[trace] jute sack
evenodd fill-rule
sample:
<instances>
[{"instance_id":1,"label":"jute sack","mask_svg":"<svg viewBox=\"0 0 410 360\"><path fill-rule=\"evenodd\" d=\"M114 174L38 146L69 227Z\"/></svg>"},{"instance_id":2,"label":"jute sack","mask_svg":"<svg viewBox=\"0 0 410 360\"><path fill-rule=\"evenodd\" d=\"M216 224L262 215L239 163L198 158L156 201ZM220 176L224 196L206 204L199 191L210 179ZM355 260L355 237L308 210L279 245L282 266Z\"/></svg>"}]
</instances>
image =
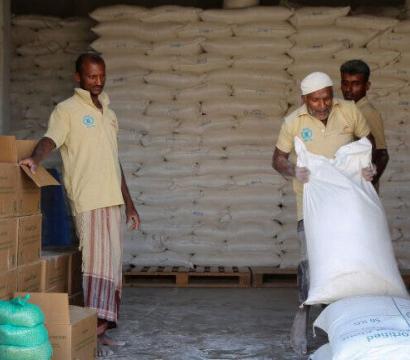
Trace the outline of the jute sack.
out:
<instances>
[{"instance_id":1,"label":"jute sack","mask_svg":"<svg viewBox=\"0 0 410 360\"><path fill-rule=\"evenodd\" d=\"M203 135L206 131L217 130L220 132L228 131L238 125L237 119L233 116L215 116L215 117L203 115L199 118L194 120L182 120L179 125L174 131L176 133L184 134ZM189 153L190 158L218 158L216 159L226 157L226 153L222 149L208 148L204 146L198 151L196 150ZM174 157L186 157L186 154L178 152L173 154Z\"/></svg>"},{"instance_id":2,"label":"jute sack","mask_svg":"<svg viewBox=\"0 0 410 360\"><path fill-rule=\"evenodd\" d=\"M264 88L263 87L257 88L252 88L244 86L233 86L233 96L237 99L262 100L274 102L277 99L282 99L287 98L289 91L289 85L272 85L272 87L268 87Z\"/></svg>"},{"instance_id":3,"label":"jute sack","mask_svg":"<svg viewBox=\"0 0 410 360\"><path fill-rule=\"evenodd\" d=\"M202 143L206 146L220 146L224 147L252 145L264 147L265 146L272 146L274 141L273 137L271 133L250 133L247 131L243 131L239 129L231 128L233 129L226 130L222 132L219 130L211 130L204 132L202 139ZM223 166L221 163L221 168L218 170L223 170ZM265 165L270 163L268 161Z\"/></svg>"},{"instance_id":4,"label":"jute sack","mask_svg":"<svg viewBox=\"0 0 410 360\"><path fill-rule=\"evenodd\" d=\"M149 72L146 70L135 68L128 71L121 71L121 70L114 72L109 70L108 76L105 83L105 87L106 91L116 88L125 86L128 87L136 86L140 86L144 84L144 76Z\"/></svg>"},{"instance_id":5,"label":"jute sack","mask_svg":"<svg viewBox=\"0 0 410 360\"><path fill-rule=\"evenodd\" d=\"M99 22L115 21L124 20L138 20L145 16L149 10L143 7L138 6L124 5L114 5L110 6L102 7L96 9L89 14L91 18Z\"/></svg>"},{"instance_id":6,"label":"jute sack","mask_svg":"<svg viewBox=\"0 0 410 360\"><path fill-rule=\"evenodd\" d=\"M190 176L194 175L197 170L191 161L182 161L166 162L162 161L157 163L150 163L145 166L143 166L135 172L135 175L143 177L151 177L168 179L177 177ZM174 143L175 136L170 137L163 139L168 141L162 143L163 147L166 144L171 146L175 144Z\"/></svg>"},{"instance_id":7,"label":"jute sack","mask_svg":"<svg viewBox=\"0 0 410 360\"><path fill-rule=\"evenodd\" d=\"M173 70L192 73L197 74L202 74L206 72L214 70L227 68L231 66L233 61L232 59L226 56L218 55L206 54L202 54L197 56L191 56L179 57L175 62L173 66Z\"/></svg>"},{"instance_id":8,"label":"jute sack","mask_svg":"<svg viewBox=\"0 0 410 360\"><path fill-rule=\"evenodd\" d=\"M179 30L177 36L182 39L187 38L191 38L202 37L208 39L220 38L224 38L231 37L233 33L230 25L213 22L198 22L196 23L190 23L186 24L183 28Z\"/></svg>"},{"instance_id":9,"label":"jute sack","mask_svg":"<svg viewBox=\"0 0 410 360\"><path fill-rule=\"evenodd\" d=\"M233 59L233 63L232 67L235 69L272 71L274 68L279 70L287 68L293 61L291 58L284 54L276 54L271 56L262 56L254 55L244 56L235 56Z\"/></svg>"},{"instance_id":10,"label":"jute sack","mask_svg":"<svg viewBox=\"0 0 410 360\"><path fill-rule=\"evenodd\" d=\"M63 52L69 54L73 54L79 56L81 53L86 52L91 50L89 45L90 43L91 42L77 41L71 41L73 42L69 42L65 48L64 46Z\"/></svg>"},{"instance_id":11,"label":"jute sack","mask_svg":"<svg viewBox=\"0 0 410 360\"><path fill-rule=\"evenodd\" d=\"M368 29L380 31L383 31L393 27L400 22L399 20L392 18L383 17L379 16L365 15L361 15L359 16L351 16L341 17L336 20L336 25L338 26L359 29Z\"/></svg>"},{"instance_id":12,"label":"jute sack","mask_svg":"<svg viewBox=\"0 0 410 360\"><path fill-rule=\"evenodd\" d=\"M321 45L338 41L346 41L354 47L361 47L366 45L378 32L374 30L363 29L360 31L351 28L335 26L330 26L324 27L318 26L301 28L298 32L290 36L290 40L299 45L309 46L314 45Z\"/></svg>"},{"instance_id":13,"label":"jute sack","mask_svg":"<svg viewBox=\"0 0 410 360\"><path fill-rule=\"evenodd\" d=\"M398 22L398 24L394 27L393 31L397 33L410 33L410 20L405 20Z\"/></svg>"},{"instance_id":14,"label":"jute sack","mask_svg":"<svg viewBox=\"0 0 410 360\"><path fill-rule=\"evenodd\" d=\"M327 73L331 78L336 79L340 76L340 70L339 70L341 63L335 60L336 59L332 59L327 61L320 61L316 60L316 61L312 60L311 62L304 62L301 60L300 62L296 62L289 66L287 70L294 78L300 81L306 76L312 72L317 71L321 71Z\"/></svg>"},{"instance_id":15,"label":"jute sack","mask_svg":"<svg viewBox=\"0 0 410 360\"><path fill-rule=\"evenodd\" d=\"M349 60L354 59L361 59L367 63L371 68L372 71L376 68L382 68L390 64L397 62L401 54L397 51L392 51L376 49L370 51L364 47L359 49L346 49L338 52L334 54L334 58L342 63Z\"/></svg>"},{"instance_id":16,"label":"jute sack","mask_svg":"<svg viewBox=\"0 0 410 360\"><path fill-rule=\"evenodd\" d=\"M121 54L118 53L114 54L110 54L104 57L108 74L119 71L126 72L124 71L138 69L139 72L144 72L147 74L149 73L149 69L144 69L142 65L146 63L143 61L141 65L141 59L145 60L146 57L142 55L138 56L139 55L133 56L124 56Z\"/></svg>"},{"instance_id":17,"label":"jute sack","mask_svg":"<svg viewBox=\"0 0 410 360\"><path fill-rule=\"evenodd\" d=\"M391 31L390 32L386 32L378 36L371 41L367 46L370 49L377 49L377 48L394 50L402 52L408 52L410 49L410 42L408 33L395 33Z\"/></svg>"},{"instance_id":18,"label":"jute sack","mask_svg":"<svg viewBox=\"0 0 410 360\"><path fill-rule=\"evenodd\" d=\"M207 253L224 246L223 241L216 239L206 239L200 238L194 235L189 235L187 236L177 237L165 240L164 243L167 248L177 253L185 253L189 254L196 253L200 253L204 252ZM197 223L200 219L193 218Z\"/></svg>"},{"instance_id":19,"label":"jute sack","mask_svg":"<svg viewBox=\"0 0 410 360\"><path fill-rule=\"evenodd\" d=\"M237 38L233 37L233 38L207 40L202 43L202 46L207 53L211 53L230 56L254 54L271 56L275 54L283 54L292 47L292 43L285 38L279 38L274 40L267 38L244 38L246 37Z\"/></svg>"},{"instance_id":20,"label":"jute sack","mask_svg":"<svg viewBox=\"0 0 410 360\"><path fill-rule=\"evenodd\" d=\"M400 62L390 66L380 69L375 70L372 74L372 76L374 75L378 77L387 78L394 78L396 79L410 81L410 67L405 64L401 64Z\"/></svg>"},{"instance_id":21,"label":"jute sack","mask_svg":"<svg viewBox=\"0 0 410 360\"><path fill-rule=\"evenodd\" d=\"M95 39L95 35L91 31L87 30L79 29L63 28L59 28L55 29L42 29L37 32L37 40L41 42L45 42L54 41L60 44L63 46L73 41L77 41L90 42Z\"/></svg>"},{"instance_id":22,"label":"jute sack","mask_svg":"<svg viewBox=\"0 0 410 360\"><path fill-rule=\"evenodd\" d=\"M164 72L154 72L143 77L148 84L153 84L162 86L171 87L177 89L181 89L193 87L199 85L205 81L205 75L197 75L186 73Z\"/></svg>"},{"instance_id":23,"label":"jute sack","mask_svg":"<svg viewBox=\"0 0 410 360\"><path fill-rule=\"evenodd\" d=\"M151 9L142 17L141 16L141 21L153 23L174 22L186 23L189 22L195 22L199 21L199 15L202 10L198 8L184 6L168 5L163 6L155 7Z\"/></svg>"},{"instance_id":24,"label":"jute sack","mask_svg":"<svg viewBox=\"0 0 410 360\"><path fill-rule=\"evenodd\" d=\"M292 15L293 11L285 7L273 6L266 7L264 6L255 7L246 9L220 10L206 10L201 13L200 16L203 21L211 21L229 24L240 24L254 22L261 22L270 21L274 22L281 21L285 21Z\"/></svg>"},{"instance_id":25,"label":"jute sack","mask_svg":"<svg viewBox=\"0 0 410 360\"><path fill-rule=\"evenodd\" d=\"M173 65L177 62L178 58L175 56L166 56L152 55L134 54L131 56L124 56L121 54L117 54L109 53L106 57L110 59L110 63L114 64L112 65L124 64L119 67L115 65L115 68L121 69L127 69L131 66L137 68L144 69L147 73L148 70L153 71L170 71L173 69Z\"/></svg>"},{"instance_id":26,"label":"jute sack","mask_svg":"<svg viewBox=\"0 0 410 360\"><path fill-rule=\"evenodd\" d=\"M154 265L163 266L181 266L192 267L193 265L189 258L191 258L190 254L178 254L174 252L170 251L166 251L157 253L152 252L142 253L136 252L133 254L130 252L126 252L124 256L124 264L133 264L137 266L156 266ZM154 236L155 232L149 235Z\"/></svg>"},{"instance_id":27,"label":"jute sack","mask_svg":"<svg viewBox=\"0 0 410 360\"><path fill-rule=\"evenodd\" d=\"M51 41L45 43L37 41L35 41L28 44L25 44L17 48L16 53L22 56L34 56L50 54L55 53L63 49L61 45L57 42Z\"/></svg>"},{"instance_id":28,"label":"jute sack","mask_svg":"<svg viewBox=\"0 0 410 360\"><path fill-rule=\"evenodd\" d=\"M38 67L42 69L53 69L57 70L62 69L70 69L73 74L74 72L74 66L76 58L75 56L70 56L61 52L50 55L42 55L34 57L34 64ZM13 60L13 64L14 62L16 60Z\"/></svg>"},{"instance_id":29,"label":"jute sack","mask_svg":"<svg viewBox=\"0 0 410 360\"><path fill-rule=\"evenodd\" d=\"M174 128L178 126L178 121L174 120L176 119L155 116L155 117L143 115L139 115L128 118L122 117L119 120L119 128L122 129L134 130L143 134L158 135L164 135L168 134L174 130ZM142 161L141 154L135 154L135 161L140 161L136 158L138 158ZM141 149L134 148L134 152L141 152ZM124 149L121 149L121 155L124 156ZM149 160L145 155L144 159ZM129 145L127 148L130 149Z\"/></svg>"},{"instance_id":30,"label":"jute sack","mask_svg":"<svg viewBox=\"0 0 410 360\"><path fill-rule=\"evenodd\" d=\"M131 37L111 37L105 36L98 39L91 43L91 47L97 51L104 54L109 53L116 53L121 52L122 55L129 54L146 54L147 50L151 49L151 43L140 40L135 39Z\"/></svg>"},{"instance_id":31,"label":"jute sack","mask_svg":"<svg viewBox=\"0 0 410 360\"><path fill-rule=\"evenodd\" d=\"M101 37L128 37L131 35L135 38L144 41L152 41L154 42L166 40L171 40L176 38L178 30L182 28L182 25L177 23L145 23L132 20L123 20L121 21L113 21L100 23L91 29L92 31Z\"/></svg>"},{"instance_id":32,"label":"jute sack","mask_svg":"<svg viewBox=\"0 0 410 360\"><path fill-rule=\"evenodd\" d=\"M328 58L329 59L336 53L342 50L349 48L349 41L345 40L346 41L337 41L329 43L315 44L306 45L302 44L298 44L291 48L292 49L287 50L287 54L296 61L304 61L312 59L316 59L321 60Z\"/></svg>"},{"instance_id":33,"label":"jute sack","mask_svg":"<svg viewBox=\"0 0 410 360\"><path fill-rule=\"evenodd\" d=\"M207 100L216 99L226 98L230 96L232 92L232 90L229 86L221 84L214 84L207 83L193 87L181 90L176 92L176 101L183 103L189 103L202 102Z\"/></svg>"},{"instance_id":34,"label":"jute sack","mask_svg":"<svg viewBox=\"0 0 410 360\"><path fill-rule=\"evenodd\" d=\"M133 84L117 87L109 90L109 94L112 101L115 101L116 99L120 99L124 101L131 101L135 100L144 99L154 101L164 102L171 101L174 99L176 91L171 88L167 87L163 87L155 85L149 84L143 84L139 85Z\"/></svg>"},{"instance_id":35,"label":"jute sack","mask_svg":"<svg viewBox=\"0 0 410 360\"><path fill-rule=\"evenodd\" d=\"M294 26L299 28L305 26L325 26L334 24L337 18L343 17L347 15L350 10L350 6L344 7L303 7L296 10L294 14L290 19L290 21Z\"/></svg>"},{"instance_id":36,"label":"jute sack","mask_svg":"<svg viewBox=\"0 0 410 360\"><path fill-rule=\"evenodd\" d=\"M275 38L284 38L290 36L297 31L287 22L254 22L243 24L233 25L232 28L234 35L240 37L252 37Z\"/></svg>"},{"instance_id":37,"label":"jute sack","mask_svg":"<svg viewBox=\"0 0 410 360\"><path fill-rule=\"evenodd\" d=\"M284 71L272 70L274 71L257 71L237 69L229 69L225 70L216 70L207 74L207 81L211 83L233 85L256 86L265 88L281 84L284 85L291 83L291 80L288 74Z\"/></svg>"},{"instance_id":38,"label":"jute sack","mask_svg":"<svg viewBox=\"0 0 410 360\"><path fill-rule=\"evenodd\" d=\"M201 44L206 38L196 38L194 39L180 39L168 40L154 43L151 49L146 52L150 55L167 56L172 55L187 56L200 54L202 51Z\"/></svg>"},{"instance_id":39,"label":"jute sack","mask_svg":"<svg viewBox=\"0 0 410 360\"><path fill-rule=\"evenodd\" d=\"M12 27L11 36L11 41L13 46L17 47L22 45L28 43L35 41L37 38L37 32L34 30L27 27L19 26L14 26Z\"/></svg>"},{"instance_id":40,"label":"jute sack","mask_svg":"<svg viewBox=\"0 0 410 360\"><path fill-rule=\"evenodd\" d=\"M58 28L59 26L60 19L56 17L49 16L33 15L20 15L12 17L11 22L13 26L30 28L31 29L36 30L48 28Z\"/></svg>"},{"instance_id":41,"label":"jute sack","mask_svg":"<svg viewBox=\"0 0 410 360\"><path fill-rule=\"evenodd\" d=\"M226 9L230 9L245 8L259 5L259 0L224 0L223 3L223 8Z\"/></svg>"},{"instance_id":42,"label":"jute sack","mask_svg":"<svg viewBox=\"0 0 410 360\"><path fill-rule=\"evenodd\" d=\"M192 120L199 117L201 113L199 104L181 104L176 102L160 103L156 103L152 102L148 107L146 111L146 115L151 116L166 117L170 117L175 119L179 119L184 120L182 119Z\"/></svg>"},{"instance_id":43,"label":"jute sack","mask_svg":"<svg viewBox=\"0 0 410 360\"><path fill-rule=\"evenodd\" d=\"M78 31L81 30L87 32L89 32L94 22L90 19L85 17L69 17L71 18L66 18L60 19L59 25L63 28L67 29L68 30L72 30L74 29Z\"/></svg>"},{"instance_id":44,"label":"jute sack","mask_svg":"<svg viewBox=\"0 0 410 360\"><path fill-rule=\"evenodd\" d=\"M179 178L174 180L172 187L174 189L198 188L219 188L224 187L228 185L233 185L232 180L230 180L228 176L215 177L214 175L194 175L196 176L191 176Z\"/></svg>"},{"instance_id":45,"label":"jute sack","mask_svg":"<svg viewBox=\"0 0 410 360\"><path fill-rule=\"evenodd\" d=\"M283 115L287 108L287 106L284 102L272 101L272 99L247 99L231 97L227 99L210 100L202 102L202 113L211 116L227 115L242 116L250 115L269 116L278 116Z\"/></svg>"}]
</instances>

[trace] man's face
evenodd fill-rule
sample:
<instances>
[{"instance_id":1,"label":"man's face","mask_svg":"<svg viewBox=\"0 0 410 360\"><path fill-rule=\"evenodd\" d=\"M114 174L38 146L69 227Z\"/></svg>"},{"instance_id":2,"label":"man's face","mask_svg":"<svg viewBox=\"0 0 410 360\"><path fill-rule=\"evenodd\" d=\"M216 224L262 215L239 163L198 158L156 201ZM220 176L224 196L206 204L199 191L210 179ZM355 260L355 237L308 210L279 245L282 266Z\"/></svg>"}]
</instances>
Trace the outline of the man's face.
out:
<instances>
[{"instance_id":1,"label":"man's face","mask_svg":"<svg viewBox=\"0 0 410 360\"><path fill-rule=\"evenodd\" d=\"M363 74L357 74L341 73L341 89L345 100L352 100L356 102L365 96L370 86L370 82L366 81Z\"/></svg>"},{"instance_id":2,"label":"man's face","mask_svg":"<svg viewBox=\"0 0 410 360\"><path fill-rule=\"evenodd\" d=\"M302 96L304 102L310 115L316 118L321 121L326 121L332 109L333 95L333 91L332 87L327 87L322 89L321 89L312 93Z\"/></svg>"},{"instance_id":3,"label":"man's face","mask_svg":"<svg viewBox=\"0 0 410 360\"><path fill-rule=\"evenodd\" d=\"M96 96L100 95L103 90L105 82L105 65L101 63L97 63L86 60L82 65L80 73L75 73L76 80L80 85L82 89L89 91L92 96Z\"/></svg>"}]
</instances>

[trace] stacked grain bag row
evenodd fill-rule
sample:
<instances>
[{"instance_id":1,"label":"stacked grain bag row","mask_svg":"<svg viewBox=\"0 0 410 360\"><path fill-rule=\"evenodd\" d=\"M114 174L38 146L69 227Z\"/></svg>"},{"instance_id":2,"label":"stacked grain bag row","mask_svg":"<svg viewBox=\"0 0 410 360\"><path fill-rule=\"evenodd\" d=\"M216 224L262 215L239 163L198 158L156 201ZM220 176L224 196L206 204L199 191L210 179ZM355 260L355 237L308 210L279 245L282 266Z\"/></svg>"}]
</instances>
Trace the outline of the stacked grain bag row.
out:
<instances>
[{"instance_id":1,"label":"stacked grain bag row","mask_svg":"<svg viewBox=\"0 0 410 360\"><path fill-rule=\"evenodd\" d=\"M111 95L113 107L118 114L120 129L120 154L130 187L139 207L143 223L144 240L139 235L136 242L127 242L126 261L141 265L169 264L174 265L206 264L225 265L278 265L287 263L283 242L295 234L294 210L284 209L281 189L286 182L271 169L271 157L276 133L279 129L282 117L287 110L287 98L291 79L285 70L292 60L285 54L293 45L287 38L296 31L286 20L293 14L290 10L278 7L202 11L198 9L170 6L151 9L127 6L115 6L96 10L90 15L100 23L92 30L101 37L91 45L94 49L103 53L108 71L107 92Z\"/></svg>"},{"instance_id":2,"label":"stacked grain bag row","mask_svg":"<svg viewBox=\"0 0 410 360\"><path fill-rule=\"evenodd\" d=\"M12 132L22 138L38 138L43 134L51 111L56 103L71 95L74 86L73 77L75 60L78 54L86 50L94 36L90 31L91 23L88 19L75 18L65 19L31 15L15 16L12 20L12 45L13 49L11 63L11 120Z\"/></svg>"}]
</instances>

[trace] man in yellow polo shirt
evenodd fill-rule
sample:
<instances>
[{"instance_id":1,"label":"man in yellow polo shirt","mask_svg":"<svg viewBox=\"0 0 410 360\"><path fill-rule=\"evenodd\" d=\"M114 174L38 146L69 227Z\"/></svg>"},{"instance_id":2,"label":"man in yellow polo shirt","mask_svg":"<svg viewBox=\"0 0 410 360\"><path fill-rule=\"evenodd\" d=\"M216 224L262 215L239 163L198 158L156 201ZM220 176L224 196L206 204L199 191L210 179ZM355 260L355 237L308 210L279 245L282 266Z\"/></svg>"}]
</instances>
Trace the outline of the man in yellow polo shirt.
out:
<instances>
[{"instance_id":1,"label":"man in yellow polo shirt","mask_svg":"<svg viewBox=\"0 0 410 360\"><path fill-rule=\"evenodd\" d=\"M365 119L353 102L333 98L333 82L327 74L319 72L314 72L305 77L301 83L302 100L304 104L285 118L281 128L273 156L272 164L275 170L287 178L293 178L293 185L296 195L297 205L298 235L301 247L301 261L298 268L299 303L303 304L307 297L309 285L309 272L303 222L303 184L309 181L309 169L295 166L294 139L297 135L303 141L310 152L332 158L340 147L353 141L357 138L368 136L373 143L373 138L370 134L370 130ZM297 310L291 333L291 346L301 356L307 353L307 340L306 336L309 307L305 306ZM362 173L366 180L371 181L374 173L372 167L364 168Z\"/></svg>"},{"instance_id":2,"label":"man in yellow polo shirt","mask_svg":"<svg viewBox=\"0 0 410 360\"><path fill-rule=\"evenodd\" d=\"M75 78L80 87L75 89L73 96L57 105L50 117L48 129L46 133L36 146L31 157L20 162L35 172L38 165L53 149L60 148L64 172L63 180L74 217L83 257L83 285L85 306L96 309L98 318L99 355L103 356L113 352L107 345L124 345L124 343L113 340L106 335L106 330L116 326L122 290L122 251L120 233L120 207L125 203L126 223L131 222L134 229L139 228L140 220L130 195L118 157L118 147L117 143L118 123L114 112L108 107L109 101L107 94L103 92L105 81L105 62L98 54L87 53L79 56L76 62Z\"/></svg>"},{"instance_id":3,"label":"man in yellow polo shirt","mask_svg":"<svg viewBox=\"0 0 410 360\"><path fill-rule=\"evenodd\" d=\"M366 96L371 84L369 80L370 74L370 68L363 60L349 60L340 66L341 80L341 88L344 99L354 101L359 109L366 119L370 128L371 132L375 139L376 149L374 150L373 159L377 172L373 179L373 184L378 192L379 186L379 180L385 169L389 160L384 131L383 121L381 115L369 101Z\"/></svg>"}]
</instances>

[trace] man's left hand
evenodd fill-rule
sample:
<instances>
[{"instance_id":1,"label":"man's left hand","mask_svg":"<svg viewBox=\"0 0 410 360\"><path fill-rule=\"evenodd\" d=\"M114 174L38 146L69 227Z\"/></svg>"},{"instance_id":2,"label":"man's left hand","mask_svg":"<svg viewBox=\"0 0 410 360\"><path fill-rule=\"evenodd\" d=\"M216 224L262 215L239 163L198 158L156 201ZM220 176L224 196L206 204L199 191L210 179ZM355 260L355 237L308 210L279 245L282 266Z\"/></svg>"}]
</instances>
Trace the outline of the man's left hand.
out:
<instances>
[{"instance_id":1,"label":"man's left hand","mask_svg":"<svg viewBox=\"0 0 410 360\"><path fill-rule=\"evenodd\" d=\"M377 172L376 168L374 164L372 164L368 167L364 168L362 168L362 174L363 178L367 181L372 181L374 177L377 173Z\"/></svg>"},{"instance_id":2,"label":"man's left hand","mask_svg":"<svg viewBox=\"0 0 410 360\"><path fill-rule=\"evenodd\" d=\"M126 224L129 224L131 221L131 225L130 229L135 230L139 230L140 228L140 223L141 223L139 215L135 208L129 208L131 209L126 209Z\"/></svg>"}]
</instances>

